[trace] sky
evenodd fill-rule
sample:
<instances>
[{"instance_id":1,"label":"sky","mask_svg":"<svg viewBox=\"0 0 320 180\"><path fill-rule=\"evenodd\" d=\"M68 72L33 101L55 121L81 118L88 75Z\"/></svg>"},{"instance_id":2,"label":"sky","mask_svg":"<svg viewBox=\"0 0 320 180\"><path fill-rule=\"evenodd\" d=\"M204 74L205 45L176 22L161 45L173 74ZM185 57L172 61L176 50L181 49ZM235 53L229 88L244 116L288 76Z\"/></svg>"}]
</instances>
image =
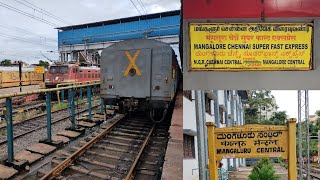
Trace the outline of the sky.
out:
<instances>
[{"instance_id":1,"label":"sky","mask_svg":"<svg viewBox=\"0 0 320 180\"><path fill-rule=\"evenodd\" d=\"M276 102L279 107L278 111L286 111L290 118L298 118L298 91L296 90L273 90L272 89L271 94L275 96ZM309 115L315 114L316 110L320 110L320 90L309 90Z\"/></svg>"},{"instance_id":2,"label":"sky","mask_svg":"<svg viewBox=\"0 0 320 180\"><path fill-rule=\"evenodd\" d=\"M0 60L5 58L14 59L22 59L29 63L35 63L44 58L41 54L53 60L58 59L57 46L57 31L54 27L60 27L108 20L133 16L144 15L143 6L147 10L148 14L180 9L180 0L120 0L116 1L112 0L53 0L0 0ZM15 8L22 13L28 13L26 16L7 8ZM32 18L37 18L50 24L49 25ZM59 18L59 21L49 16L53 15ZM138 3L142 1L143 7ZM137 10L133 4L133 3L137 6Z\"/></svg>"}]
</instances>

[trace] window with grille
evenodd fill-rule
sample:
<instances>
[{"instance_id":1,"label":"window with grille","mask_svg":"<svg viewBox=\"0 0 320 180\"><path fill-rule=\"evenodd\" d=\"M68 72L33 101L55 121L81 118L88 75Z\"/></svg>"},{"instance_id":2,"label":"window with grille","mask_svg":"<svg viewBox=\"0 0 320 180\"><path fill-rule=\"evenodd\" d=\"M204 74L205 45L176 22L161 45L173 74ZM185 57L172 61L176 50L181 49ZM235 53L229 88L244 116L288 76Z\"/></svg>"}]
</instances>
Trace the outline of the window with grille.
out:
<instances>
[{"instance_id":1,"label":"window with grille","mask_svg":"<svg viewBox=\"0 0 320 180\"><path fill-rule=\"evenodd\" d=\"M194 140L194 136L192 136L184 134L183 138L184 146L184 158L195 158L195 149Z\"/></svg>"},{"instance_id":2,"label":"window with grille","mask_svg":"<svg viewBox=\"0 0 320 180\"><path fill-rule=\"evenodd\" d=\"M211 115L212 115L211 112L211 100L207 95L206 93L205 96L205 106L206 112Z\"/></svg>"},{"instance_id":3,"label":"window with grille","mask_svg":"<svg viewBox=\"0 0 320 180\"><path fill-rule=\"evenodd\" d=\"M219 113L220 117L219 115L220 119L220 121L223 125L225 123L224 118L224 111L222 107L219 107Z\"/></svg>"},{"instance_id":4,"label":"window with grille","mask_svg":"<svg viewBox=\"0 0 320 180\"><path fill-rule=\"evenodd\" d=\"M192 91L190 90L184 90L183 93L184 97L185 97L191 101L192 101Z\"/></svg>"}]
</instances>

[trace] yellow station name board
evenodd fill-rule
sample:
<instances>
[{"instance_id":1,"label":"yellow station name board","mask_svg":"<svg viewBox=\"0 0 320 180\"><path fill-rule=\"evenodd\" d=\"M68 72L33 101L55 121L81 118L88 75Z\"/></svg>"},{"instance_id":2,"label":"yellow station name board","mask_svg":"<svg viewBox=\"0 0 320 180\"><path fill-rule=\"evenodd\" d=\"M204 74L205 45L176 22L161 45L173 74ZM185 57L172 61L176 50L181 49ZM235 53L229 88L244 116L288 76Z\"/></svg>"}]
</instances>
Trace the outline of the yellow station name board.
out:
<instances>
[{"instance_id":1,"label":"yellow station name board","mask_svg":"<svg viewBox=\"0 0 320 180\"><path fill-rule=\"evenodd\" d=\"M208 148L209 161L208 166L210 173L210 179L218 179L218 162L224 158L246 158L281 157L288 160L288 176L289 180L297 180L296 157L296 119L289 119L287 126L261 125L247 125L230 127L220 128L216 128L213 122L207 122Z\"/></svg>"},{"instance_id":2,"label":"yellow station name board","mask_svg":"<svg viewBox=\"0 0 320 180\"><path fill-rule=\"evenodd\" d=\"M255 125L247 125L239 127L217 128L215 131L215 143L216 155L217 159L230 158L241 158L254 157L258 158L265 157L281 157L287 160L288 154L288 130L286 126L277 126Z\"/></svg>"},{"instance_id":3,"label":"yellow station name board","mask_svg":"<svg viewBox=\"0 0 320 180\"><path fill-rule=\"evenodd\" d=\"M43 66L34 66L34 72L36 73L43 74L45 71Z\"/></svg>"},{"instance_id":4,"label":"yellow station name board","mask_svg":"<svg viewBox=\"0 0 320 180\"><path fill-rule=\"evenodd\" d=\"M220 23L216 24L210 23L191 23L189 28L190 32L190 70L235 71L266 70L308 70L312 69L312 40L313 28L312 24L290 24L268 23L236 23L232 24Z\"/></svg>"}]
</instances>

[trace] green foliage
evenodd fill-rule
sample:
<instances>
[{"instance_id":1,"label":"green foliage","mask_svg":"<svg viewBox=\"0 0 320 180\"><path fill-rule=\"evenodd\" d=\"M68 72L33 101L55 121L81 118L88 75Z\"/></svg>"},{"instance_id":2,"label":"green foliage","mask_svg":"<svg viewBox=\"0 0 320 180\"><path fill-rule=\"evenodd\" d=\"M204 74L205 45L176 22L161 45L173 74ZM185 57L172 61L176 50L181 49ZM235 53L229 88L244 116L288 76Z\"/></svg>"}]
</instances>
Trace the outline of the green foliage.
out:
<instances>
[{"instance_id":1,"label":"green foliage","mask_svg":"<svg viewBox=\"0 0 320 180\"><path fill-rule=\"evenodd\" d=\"M315 138L311 137L310 140L309 152L310 156L313 156L317 155L318 151L318 146L317 148L318 142L317 138ZM318 136L318 130L320 130L319 125L318 126L319 118L315 124L311 123L309 123L309 135L312 136ZM307 145L306 136L305 138L306 131L306 127L305 129L306 123L306 121L304 121L301 123L302 129L302 147L306 147ZM307 152L306 148L303 148L302 153L303 156L305 157L307 153L305 152ZM298 137L298 123L296 126L297 130L296 133L297 137ZM297 140L296 147L298 151L299 148L298 143L298 139ZM298 154L297 152L297 156L298 158Z\"/></svg>"},{"instance_id":2,"label":"green foliage","mask_svg":"<svg viewBox=\"0 0 320 180\"><path fill-rule=\"evenodd\" d=\"M272 117L272 121L269 121L271 120L265 118L270 109L278 109L277 105L273 100L274 98L270 90L250 90L252 91L248 91L248 100L246 100L245 104L247 105L245 109L245 114L246 124L276 124L274 125L284 124L287 117L286 113L285 111L274 113ZM266 109L265 113L262 113L262 108Z\"/></svg>"},{"instance_id":3,"label":"green foliage","mask_svg":"<svg viewBox=\"0 0 320 180\"><path fill-rule=\"evenodd\" d=\"M249 179L252 180L278 180L279 178L275 173L274 167L273 166L270 162L269 159L263 158L256 164L252 170L250 176L249 174Z\"/></svg>"},{"instance_id":4,"label":"green foliage","mask_svg":"<svg viewBox=\"0 0 320 180\"><path fill-rule=\"evenodd\" d=\"M270 117L270 121L271 121L273 125L284 125L286 122L288 115L287 117L286 111L281 111L277 112L274 112L271 118Z\"/></svg>"},{"instance_id":5,"label":"green foliage","mask_svg":"<svg viewBox=\"0 0 320 180\"><path fill-rule=\"evenodd\" d=\"M46 70L49 66L49 63L46 61L44 61L40 60L39 62L39 66L42 66L46 68Z\"/></svg>"},{"instance_id":6,"label":"green foliage","mask_svg":"<svg viewBox=\"0 0 320 180\"><path fill-rule=\"evenodd\" d=\"M7 59L5 59L1 61L0 64L2 66L11 66L12 63L11 60Z\"/></svg>"}]
</instances>

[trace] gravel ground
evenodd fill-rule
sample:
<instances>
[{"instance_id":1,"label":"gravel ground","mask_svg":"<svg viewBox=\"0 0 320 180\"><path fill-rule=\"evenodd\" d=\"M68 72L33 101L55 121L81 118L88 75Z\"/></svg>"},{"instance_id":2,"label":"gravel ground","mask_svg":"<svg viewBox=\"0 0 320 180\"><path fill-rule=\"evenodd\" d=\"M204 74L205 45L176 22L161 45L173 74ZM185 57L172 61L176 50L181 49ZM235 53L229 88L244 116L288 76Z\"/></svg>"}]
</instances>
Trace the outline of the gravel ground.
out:
<instances>
[{"instance_id":1,"label":"gravel ground","mask_svg":"<svg viewBox=\"0 0 320 180\"><path fill-rule=\"evenodd\" d=\"M16 153L28 147L32 144L38 143L39 141L47 137L47 132L46 128L43 128L38 130L21 137L17 139L15 139L14 144L14 153ZM70 127L71 126L71 122L68 120L64 120L66 121L60 121L52 125L52 135L54 135L61 131L62 131L66 128ZM0 161L3 161L7 159L7 145L5 144L1 145L0 146ZM78 117L78 115L75 116Z\"/></svg>"},{"instance_id":2,"label":"gravel ground","mask_svg":"<svg viewBox=\"0 0 320 180\"><path fill-rule=\"evenodd\" d=\"M45 138L43 137L47 137L47 132L46 128L43 128L39 130L26 135L19 138L14 141L14 153L16 153L28 147L32 144L38 143L39 141L40 140ZM61 121L56 123L52 125L52 135L53 135L63 130L68 127L70 127L71 123L69 120L65 120L67 121ZM0 157L1 161L7 159L7 145L5 144L1 146L0 147Z\"/></svg>"}]
</instances>

